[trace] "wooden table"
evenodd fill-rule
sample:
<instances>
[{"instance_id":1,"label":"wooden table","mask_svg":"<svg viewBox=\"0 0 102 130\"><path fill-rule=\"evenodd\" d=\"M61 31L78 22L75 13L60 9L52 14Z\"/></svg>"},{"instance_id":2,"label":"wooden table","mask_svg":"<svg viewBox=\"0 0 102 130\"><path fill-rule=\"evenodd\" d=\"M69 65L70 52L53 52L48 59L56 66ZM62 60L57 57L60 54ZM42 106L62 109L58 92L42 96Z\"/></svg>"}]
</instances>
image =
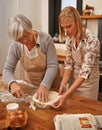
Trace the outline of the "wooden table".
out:
<instances>
[{"instance_id":1,"label":"wooden table","mask_svg":"<svg viewBox=\"0 0 102 130\"><path fill-rule=\"evenodd\" d=\"M29 109L29 105L23 102L19 102L19 104L22 109L25 108L27 110L28 114L28 121L26 125L27 126L25 126L19 129L22 130L55 130L54 122L54 118L57 114L61 114L65 113L70 114L75 114L90 113L94 115L101 115L102 113L102 102L100 102L89 99L86 98L73 95L73 96L70 97L66 102L62 109L58 110L52 109L39 109L35 110L35 111L30 108ZM4 105L7 103L0 103Z\"/></svg>"}]
</instances>

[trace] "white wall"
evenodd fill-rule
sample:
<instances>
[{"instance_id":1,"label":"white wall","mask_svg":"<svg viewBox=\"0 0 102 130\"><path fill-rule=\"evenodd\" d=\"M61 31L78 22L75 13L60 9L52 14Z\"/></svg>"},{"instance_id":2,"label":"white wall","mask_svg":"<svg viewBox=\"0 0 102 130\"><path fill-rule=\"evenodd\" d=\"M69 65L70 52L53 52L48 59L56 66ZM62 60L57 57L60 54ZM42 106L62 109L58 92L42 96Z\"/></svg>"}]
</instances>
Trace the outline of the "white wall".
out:
<instances>
[{"instance_id":1,"label":"white wall","mask_svg":"<svg viewBox=\"0 0 102 130\"><path fill-rule=\"evenodd\" d=\"M12 2L12 4L11 4L10 3L11 0L0 0L0 71L1 73L4 64L8 49L10 42L8 37L7 28L9 16L10 18L12 14L16 13L16 6L13 6L11 5L13 4L14 5L16 5L17 4L15 0L12 0ZM12 6L12 9L11 7Z\"/></svg>"},{"instance_id":2,"label":"white wall","mask_svg":"<svg viewBox=\"0 0 102 130\"><path fill-rule=\"evenodd\" d=\"M47 9L49 9L48 4L48 0L42 0L42 11L41 15L42 23L42 30L46 32L47 34L49 29L48 26L48 22L49 24L48 17L49 10Z\"/></svg>"},{"instance_id":3,"label":"white wall","mask_svg":"<svg viewBox=\"0 0 102 130\"><path fill-rule=\"evenodd\" d=\"M20 13L26 16L31 20L33 24L33 28L36 29L42 29L42 25L41 22L42 24L41 13L41 9L42 11L41 4L41 0L19 0L19 13Z\"/></svg>"},{"instance_id":4,"label":"white wall","mask_svg":"<svg viewBox=\"0 0 102 130\"><path fill-rule=\"evenodd\" d=\"M99 11L102 10L102 0L83 0L83 8L84 10L86 5L94 6L95 11Z\"/></svg>"},{"instance_id":5,"label":"white wall","mask_svg":"<svg viewBox=\"0 0 102 130\"><path fill-rule=\"evenodd\" d=\"M97 0L99 1L93 0L83 0L83 11L85 9L86 5L93 6L94 6L94 11L98 13L101 12L102 12L102 0ZM91 31L92 29L92 32L96 35L98 35L98 19L88 19L87 22L87 26Z\"/></svg>"}]
</instances>

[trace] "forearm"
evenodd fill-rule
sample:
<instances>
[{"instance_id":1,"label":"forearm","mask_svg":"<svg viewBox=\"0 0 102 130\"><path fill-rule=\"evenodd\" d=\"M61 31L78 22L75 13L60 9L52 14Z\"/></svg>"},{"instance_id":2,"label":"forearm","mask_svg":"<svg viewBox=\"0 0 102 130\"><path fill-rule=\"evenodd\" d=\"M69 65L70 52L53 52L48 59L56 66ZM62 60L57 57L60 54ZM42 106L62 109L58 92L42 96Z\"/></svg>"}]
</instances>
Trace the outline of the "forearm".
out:
<instances>
[{"instance_id":1,"label":"forearm","mask_svg":"<svg viewBox=\"0 0 102 130\"><path fill-rule=\"evenodd\" d=\"M61 85L65 85L66 86L71 76L72 71L68 69L65 69L64 71L64 75L62 80Z\"/></svg>"},{"instance_id":2,"label":"forearm","mask_svg":"<svg viewBox=\"0 0 102 130\"><path fill-rule=\"evenodd\" d=\"M48 35L44 43L42 44L45 45L43 49L43 47L41 43L42 48L42 52L46 51L45 52L47 60L47 68L43 79L41 83L41 85L46 87L48 90L50 88L53 82L58 71L58 64L56 51L52 38Z\"/></svg>"},{"instance_id":3,"label":"forearm","mask_svg":"<svg viewBox=\"0 0 102 130\"><path fill-rule=\"evenodd\" d=\"M3 73L3 78L6 84L9 86L11 82L15 81L14 75L14 71L10 71L9 69L4 68Z\"/></svg>"},{"instance_id":4,"label":"forearm","mask_svg":"<svg viewBox=\"0 0 102 130\"><path fill-rule=\"evenodd\" d=\"M78 77L72 85L65 93L61 95L59 99L54 103L53 102L53 106L52 104L53 108L60 108L64 103L71 93L72 94L79 86L80 88L80 86L84 81L86 79L84 79L80 77Z\"/></svg>"},{"instance_id":5,"label":"forearm","mask_svg":"<svg viewBox=\"0 0 102 130\"><path fill-rule=\"evenodd\" d=\"M15 81L14 73L16 66L17 62L14 63L10 61L14 60L12 59L9 58L9 60L8 58L3 69L3 78L4 80L8 85L9 86L11 82Z\"/></svg>"},{"instance_id":6,"label":"forearm","mask_svg":"<svg viewBox=\"0 0 102 130\"><path fill-rule=\"evenodd\" d=\"M79 88L84 81L85 79L81 77L78 77L70 87L65 93L64 96L66 98L70 95L78 88Z\"/></svg>"},{"instance_id":7,"label":"forearm","mask_svg":"<svg viewBox=\"0 0 102 130\"><path fill-rule=\"evenodd\" d=\"M21 48L20 44L16 43L11 43L8 53L5 64L3 70L3 77L4 81L8 84L8 87L10 83L14 81L15 81L14 72L18 61L21 55L21 51L20 53Z\"/></svg>"},{"instance_id":8,"label":"forearm","mask_svg":"<svg viewBox=\"0 0 102 130\"><path fill-rule=\"evenodd\" d=\"M50 88L54 80L58 70L58 65L53 66L55 67L51 67L47 68L45 75L40 85L43 86L45 86L48 90Z\"/></svg>"}]
</instances>

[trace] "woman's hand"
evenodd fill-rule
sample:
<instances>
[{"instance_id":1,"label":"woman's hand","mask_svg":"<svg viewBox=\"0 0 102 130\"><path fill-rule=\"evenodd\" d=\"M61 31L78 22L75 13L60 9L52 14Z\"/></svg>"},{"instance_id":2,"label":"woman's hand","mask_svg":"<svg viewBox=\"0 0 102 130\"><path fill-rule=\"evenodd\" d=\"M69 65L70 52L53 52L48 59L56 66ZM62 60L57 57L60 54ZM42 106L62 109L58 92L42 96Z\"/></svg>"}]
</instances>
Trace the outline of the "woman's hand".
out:
<instances>
[{"instance_id":1,"label":"woman's hand","mask_svg":"<svg viewBox=\"0 0 102 130\"><path fill-rule=\"evenodd\" d=\"M26 97L22 90L21 89L20 85L16 82L12 82L14 83L11 83L10 88L11 88L11 92L15 97L20 98L21 97L26 98Z\"/></svg>"},{"instance_id":2,"label":"woman's hand","mask_svg":"<svg viewBox=\"0 0 102 130\"><path fill-rule=\"evenodd\" d=\"M58 109L62 107L64 105L66 98L64 95L61 95L57 101L52 104L52 107L56 109Z\"/></svg>"},{"instance_id":3,"label":"woman's hand","mask_svg":"<svg viewBox=\"0 0 102 130\"><path fill-rule=\"evenodd\" d=\"M42 86L40 86L37 91L37 93L36 98L41 102L47 102L49 98L48 95L48 91L46 87Z\"/></svg>"}]
</instances>

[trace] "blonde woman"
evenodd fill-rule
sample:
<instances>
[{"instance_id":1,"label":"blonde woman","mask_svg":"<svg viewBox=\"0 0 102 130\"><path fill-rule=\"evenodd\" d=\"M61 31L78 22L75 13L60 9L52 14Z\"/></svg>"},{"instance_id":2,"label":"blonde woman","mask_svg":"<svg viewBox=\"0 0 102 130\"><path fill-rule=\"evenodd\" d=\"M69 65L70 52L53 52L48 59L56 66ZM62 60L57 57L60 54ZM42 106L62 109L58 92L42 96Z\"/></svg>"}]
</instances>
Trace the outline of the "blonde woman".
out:
<instances>
[{"instance_id":1,"label":"blonde woman","mask_svg":"<svg viewBox=\"0 0 102 130\"><path fill-rule=\"evenodd\" d=\"M58 65L56 52L53 41L50 35L39 31L37 30L33 30L31 21L26 17L23 15L19 14L15 16L10 18L8 25L8 32L9 36L12 41L11 45L10 46L7 58L3 71L3 77L5 81L8 85L11 92L15 97L24 97L25 99L25 95L23 91L22 92L22 87L17 83L15 78L14 76L14 72L18 61L20 60L21 63L25 71L25 80L33 85L37 87L37 96L36 98L40 99L38 100L44 102L48 101L48 93L49 89L53 86L55 87L59 86L60 76L58 73Z\"/></svg>"},{"instance_id":2,"label":"blonde woman","mask_svg":"<svg viewBox=\"0 0 102 130\"><path fill-rule=\"evenodd\" d=\"M65 68L64 75L62 81L60 85L59 94L61 94L61 96L59 100L53 104L53 107L58 108L62 106L67 98L72 94L74 93L81 96L89 98L95 100L97 100L98 96L99 84L99 62L100 52L99 54L100 49L100 45L99 41L95 35L88 29L83 29L82 24L79 13L78 12L76 9L70 6L69 7L65 7L60 13L59 18L59 28L61 39L63 39L63 37L66 37L66 49L67 49L66 53ZM66 88L67 84L69 84L69 88L67 90Z\"/></svg>"}]
</instances>

